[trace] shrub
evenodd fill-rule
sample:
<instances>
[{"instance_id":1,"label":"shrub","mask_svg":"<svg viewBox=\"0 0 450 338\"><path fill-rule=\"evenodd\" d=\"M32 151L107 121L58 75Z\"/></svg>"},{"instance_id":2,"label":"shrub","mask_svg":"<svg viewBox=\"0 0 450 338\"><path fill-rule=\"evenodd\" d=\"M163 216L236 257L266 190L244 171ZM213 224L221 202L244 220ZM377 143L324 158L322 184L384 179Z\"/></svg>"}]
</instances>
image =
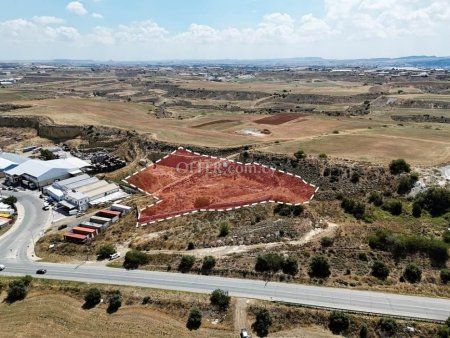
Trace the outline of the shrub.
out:
<instances>
[{"instance_id":1,"label":"shrub","mask_svg":"<svg viewBox=\"0 0 450 338\"><path fill-rule=\"evenodd\" d=\"M298 151L294 153L294 156L298 159L302 159L306 158L306 153L302 150L298 150Z\"/></svg>"},{"instance_id":2,"label":"shrub","mask_svg":"<svg viewBox=\"0 0 450 338\"><path fill-rule=\"evenodd\" d=\"M322 256L317 256L313 257L310 264L308 273L311 278L325 278L329 277L331 273L330 268L330 266L326 257Z\"/></svg>"},{"instance_id":3,"label":"shrub","mask_svg":"<svg viewBox=\"0 0 450 338\"><path fill-rule=\"evenodd\" d=\"M371 203L378 207L382 205L383 203L383 199L382 195L378 192L372 192L369 197L369 203Z\"/></svg>"},{"instance_id":4,"label":"shrub","mask_svg":"<svg viewBox=\"0 0 450 338\"><path fill-rule=\"evenodd\" d=\"M411 283L416 283L420 282L422 275L422 270L416 265L412 263L411 263L406 266L406 267L403 274L403 278L407 281Z\"/></svg>"},{"instance_id":5,"label":"shrub","mask_svg":"<svg viewBox=\"0 0 450 338\"><path fill-rule=\"evenodd\" d=\"M351 177L350 180L351 182L355 184L359 182L361 176L360 173L356 172L353 172Z\"/></svg>"},{"instance_id":6,"label":"shrub","mask_svg":"<svg viewBox=\"0 0 450 338\"><path fill-rule=\"evenodd\" d=\"M450 269L444 269L440 271L440 278L442 283L447 284L450 280Z\"/></svg>"},{"instance_id":7,"label":"shrub","mask_svg":"<svg viewBox=\"0 0 450 338\"><path fill-rule=\"evenodd\" d=\"M268 253L266 254L258 255L257 258L255 265L255 271L260 272L271 272L275 273L277 272L283 267L284 259L282 256L275 253Z\"/></svg>"},{"instance_id":8,"label":"shrub","mask_svg":"<svg viewBox=\"0 0 450 338\"><path fill-rule=\"evenodd\" d=\"M410 165L403 159L392 160L389 166L389 171L390 169L391 174L395 175L400 174L405 172L409 173L411 169L410 170Z\"/></svg>"},{"instance_id":9,"label":"shrub","mask_svg":"<svg viewBox=\"0 0 450 338\"><path fill-rule=\"evenodd\" d=\"M390 213L395 216L397 216L401 214L403 210L403 206L401 202L397 200L390 200L385 202L384 202L382 206L382 209L389 212Z\"/></svg>"},{"instance_id":10,"label":"shrub","mask_svg":"<svg viewBox=\"0 0 450 338\"><path fill-rule=\"evenodd\" d=\"M206 272L210 272L215 266L216 264L216 259L212 256L205 256L203 259L202 267L202 271Z\"/></svg>"},{"instance_id":11,"label":"shrub","mask_svg":"<svg viewBox=\"0 0 450 338\"><path fill-rule=\"evenodd\" d=\"M413 217L418 218L420 218L422 214L422 209L419 203L415 202L414 202L412 206L412 213Z\"/></svg>"},{"instance_id":12,"label":"shrub","mask_svg":"<svg viewBox=\"0 0 450 338\"><path fill-rule=\"evenodd\" d=\"M443 234L442 237L443 241L448 244L450 244L450 230L446 230Z\"/></svg>"},{"instance_id":13,"label":"shrub","mask_svg":"<svg viewBox=\"0 0 450 338\"><path fill-rule=\"evenodd\" d=\"M421 207L427 211L434 217L440 216L450 211L450 190L440 187L433 187L420 194L416 197L416 201L421 205Z\"/></svg>"},{"instance_id":14,"label":"shrub","mask_svg":"<svg viewBox=\"0 0 450 338\"><path fill-rule=\"evenodd\" d=\"M318 157L321 159L327 159L328 157L325 153L321 153L321 155L320 153Z\"/></svg>"},{"instance_id":15,"label":"shrub","mask_svg":"<svg viewBox=\"0 0 450 338\"><path fill-rule=\"evenodd\" d=\"M334 239L330 237L323 237L320 242L323 247L329 247L333 245Z\"/></svg>"},{"instance_id":16,"label":"shrub","mask_svg":"<svg viewBox=\"0 0 450 338\"><path fill-rule=\"evenodd\" d=\"M40 155L41 157L44 161L53 160L58 158L58 156L54 154L54 153L47 149L41 149L40 151Z\"/></svg>"},{"instance_id":17,"label":"shrub","mask_svg":"<svg viewBox=\"0 0 450 338\"><path fill-rule=\"evenodd\" d=\"M186 256L182 256L180 262L178 266L178 270L183 273L189 272L192 268L195 262L195 256L190 256L184 255Z\"/></svg>"},{"instance_id":18,"label":"shrub","mask_svg":"<svg viewBox=\"0 0 450 338\"><path fill-rule=\"evenodd\" d=\"M214 305L218 307L222 310L226 310L229 306L229 305L231 298L228 294L229 293L220 289L215 289L212 293L210 297L210 301L212 305Z\"/></svg>"},{"instance_id":19,"label":"shrub","mask_svg":"<svg viewBox=\"0 0 450 338\"><path fill-rule=\"evenodd\" d=\"M265 337L268 335L270 326L272 325L272 318L271 314L268 309L262 308L263 309L259 309L256 313L256 317L255 321L252 325L252 329L256 332L259 337Z\"/></svg>"},{"instance_id":20,"label":"shrub","mask_svg":"<svg viewBox=\"0 0 450 338\"><path fill-rule=\"evenodd\" d=\"M187 248L187 250L194 250L195 248L195 246L193 242L189 242Z\"/></svg>"},{"instance_id":21,"label":"shrub","mask_svg":"<svg viewBox=\"0 0 450 338\"><path fill-rule=\"evenodd\" d=\"M388 277L390 272L389 269L383 262L379 261L375 261L372 266L372 270L371 272L372 276L373 276L382 280L384 280Z\"/></svg>"},{"instance_id":22,"label":"shrub","mask_svg":"<svg viewBox=\"0 0 450 338\"><path fill-rule=\"evenodd\" d=\"M186 325L186 327L190 330L196 330L200 328L202 320L202 313L198 308L194 308L190 310L188 319Z\"/></svg>"},{"instance_id":23,"label":"shrub","mask_svg":"<svg viewBox=\"0 0 450 338\"><path fill-rule=\"evenodd\" d=\"M329 324L328 326L330 330L331 330L333 334L339 334L348 329L350 324L350 321L348 315L343 312L339 311L332 311L330 315L329 316Z\"/></svg>"},{"instance_id":24,"label":"shrub","mask_svg":"<svg viewBox=\"0 0 450 338\"><path fill-rule=\"evenodd\" d=\"M26 287L29 287L31 285L33 278L33 277L29 275L25 275L25 276L21 278L21 279Z\"/></svg>"},{"instance_id":25,"label":"shrub","mask_svg":"<svg viewBox=\"0 0 450 338\"><path fill-rule=\"evenodd\" d=\"M137 269L140 265L144 265L149 263L149 256L145 253L141 251L132 249L134 250L132 250L128 251L125 256L125 259L123 265L126 269Z\"/></svg>"},{"instance_id":26,"label":"shrub","mask_svg":"<svg viewBox=\"0 0 450 338\"><path fill-rule=\"evenodd\" d=\"M299 269L298 268L298 260L292 257L289 257L285 259L283 263L282 268L283 273L294 276L298 273Z\"/></svg>"},{"instance_id":27,"label":"shrub","mask_svg":"<svg viewBox=\"0 0 450 338\"><path fill-rule=\"evenodd\" d=\"M17 204L17 198L14 196L9 196L7 197L2 199L2 202L11 206L13 206L16 202Z\"/></svg>"},{"instance_id":28,"label":"shrub","mask_svg":"<svg viewBox=\"0 0 450 338\"><path fill-rule=\"evenodd\" d=\"M112 292L108 299L108 307L107 311L110 313L116 312L121 306L122 304L122 298L121 294L119 290L117 290Z\"/></svg>"},{"instance_id":29,"label":"shrub","mask_svg":"<svg viewBox=\"0 0 450 338\"><path fill-rule=\"evenodd\" d=\"M368 258L366 253L365 252L362 252L358 253L358 259L362 261L368 261Z\"/></svg>"},{"instance_id":30,"label":"shrub","mask_svg":"<svg viewBox=\"0 0 450 338\"><path fill-rule=\"evenodd\" d=\"M229 227L228 223L222 223L220 227L219 237L226 237L229 233Z\"/></svg>"},{"instance_id":31,"label":"shrub","mask_svg":"<svg viewBox=\"0 0 450 338\"><path fill-rule=\"evenodd\" d=\"M410 176L405 176L400 179L397 189L397 193L401 195L403 195L409 193L414 186L417 180L416 180Z\"/></svg>"},{"instance_id":32,"label":"shrub","mask_svg":"<svg viewBox=\"0 0 450 338\"><path fill-rule=\"evenodd\" d=\"M351 199L345 198L342 199L341 206L345 212L351 214L357 219L361 219L364 217L365 211L365 204L361 202L357 202Z\"/></svg>"},{"instance_id":33,"label":"shrub","mask_svg":"<svg viewBox=\"0 0 450 338\"><path fill-rule=\"evenodd\" d=\"M143 305L150 304L151 302L151 298L150 296L147 296L143 297L142 303Z\"/></svg>"},{"instance_id":34,"label":"shrub","mask_svg":"<svg viewBox=\"0 0 450 338\"><path fill-rule=\"evenodd\" d=\"M11 282L10 281L6 300L9 302L13 302L24 299L26 297L27 293L27 288L23 280L15 280Z\"/></svg>"},{"instance_id":35,"label":"shrub","mask_svg":"<svg viewBox=\"0 0 450 338\"><path fill-rule=\"evenodd\" d=\"M296 205L292 207L292 212L293 216L300 216L304 211L304 206L302 205Z\"/></svg>"},{"instance_id":36,"label":"shrub","mask_svg":"<svg viewBox=\"0 0 450 338\"><path fill-rule=\"evenodd\" d=\"M100 303L101 301L101 293L99 289L97 288L91 288L89 289L88 289L84 297L85 305L88 307L92 307Z\"/></svg>"},{"instance_id":37,"label":"shrub","mask_svg":"<svg viewBox=\"0 0 450 338\"><path fill-rule=\"evenodd\" d=\"M114 245L112 244L106 244L99 247L96 253L99 260L105 259L109 258L112 254L116 253L116 249Z\"/></svg>"},{"instance_id":38,"label":"shrub","mask_svg":"<svg viewBox=\"0 0 450 338\"><path fill-rule=\"evenodd\" d=\"M366 324L363 324L361 327L360 331L359 332L359 337L362 338L367 338L368 336L368 329Z\"/></svg>"},{"instance_id":39,"label":"shrub","mask_svg":"<svg viewBox=\"0 0 450 338\"><path fill-rule=\"evenodd\" d=\"M377 326L378 328L384 335L389 337L392 336L396 333L397 329L397 324L395 320L390 318L381 318L378 322Z\"/></svg>"},{"instance_id":40,"label":"shrub","mask_svg":"<svg viewBox=\"0 0 450 338\"><path fill-rule=\"evenodd\" d=\"M440 326L437 333L437 338L449 338L450 336L450 328L447 326Z\"/></svg>"}]
</instances>

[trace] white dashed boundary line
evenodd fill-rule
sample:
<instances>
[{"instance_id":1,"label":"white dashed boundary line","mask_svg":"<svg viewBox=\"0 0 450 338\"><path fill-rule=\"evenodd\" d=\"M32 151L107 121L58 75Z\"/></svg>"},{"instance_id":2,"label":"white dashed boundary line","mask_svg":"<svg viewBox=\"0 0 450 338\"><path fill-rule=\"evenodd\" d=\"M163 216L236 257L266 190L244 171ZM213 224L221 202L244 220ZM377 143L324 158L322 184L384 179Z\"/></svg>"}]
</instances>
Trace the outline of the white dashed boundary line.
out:
<instances>
[{"instance_id":1,"label":"white dashed boundary line","mask_svg":"<svg viewBox=\"0 0 450 338\"><path fill-rule=\"evenodd\" d=\"M136 223L136 227L150 225L159 222L193 214L200 212L223 212L241 209L269 203L273 203L292 206L298 206L304 204L308 204L312 200L320 188L315 185L307 182L298 175L284 171L255 162L249 163L244 163L214 156L201 154L182 147L177 148L179 149L173 151L169 154L149 165L143 168L138 170L133 174L128 176L122 181L156 200L156 202L150 204L138 210L138 222ZM178 150L184 150L195 155L217 160L231 162L239 165L243 165L247 166L252 165L260 166L264 168L269 169L275 172L278 172L292 176L300 180L305 184L316 188L309 200L302 203L296 203L296 204L273 200L267 200L233 207L213 209L198 209L187 212L183 212L170 216L153 220L146 223L139 223L140 216L143 211L162 202L162 201L159 197L148 192L128 182L129 179L147 169L154 166L162 160L167 158Z\"/></svg>"}]
</instances>

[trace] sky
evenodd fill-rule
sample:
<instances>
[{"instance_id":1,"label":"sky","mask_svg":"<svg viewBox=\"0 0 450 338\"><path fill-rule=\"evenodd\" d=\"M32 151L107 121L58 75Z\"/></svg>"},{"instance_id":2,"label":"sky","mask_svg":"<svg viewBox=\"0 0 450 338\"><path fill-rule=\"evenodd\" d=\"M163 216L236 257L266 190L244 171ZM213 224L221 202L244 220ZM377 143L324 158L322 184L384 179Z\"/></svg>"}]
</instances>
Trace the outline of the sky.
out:
<instances>
[{"instance_id":1,"label":"sky","mask_svg":"<svg viewBox=\"0 0 450 338\"><path fill-rule=\"evenodd\" d=\"M397 57L413 55L450 56L450 0L81 0L77 1L55 0L22 0L4 1L0 15L0 60L84 59L127 61L138 61L186 59L257 59L303 57L318 57L338 59L354 58Z\"/></svg>"}]
</instances>

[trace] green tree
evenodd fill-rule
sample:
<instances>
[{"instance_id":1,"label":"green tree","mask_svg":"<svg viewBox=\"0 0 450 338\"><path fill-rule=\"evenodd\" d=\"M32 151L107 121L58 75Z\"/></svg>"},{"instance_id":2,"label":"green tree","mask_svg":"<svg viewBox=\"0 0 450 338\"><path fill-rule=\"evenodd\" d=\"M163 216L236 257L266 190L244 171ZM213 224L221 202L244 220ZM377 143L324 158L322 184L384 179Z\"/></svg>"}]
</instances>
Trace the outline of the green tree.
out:
<instances>
[{"instance_id":1,"label":"green tree","mask_svg":"<svg viewBox=\"0 0 450 338\"><path fill-rule=\"evenodd\" d=\"M97 288L92 288L88 289L84 297L85 305L87 307L93 307L101 302L101 293L99 289Z\"/></svg>"},{"instance_id":2,"label":"green tree","mask_svg":"<svg viewBox=\"0 0 450 338\"><path fill-rule=\"evenodd\" d=\"M382 318L377 322L377 327L385 336L389 337L394 336L397 330L397 324L395 320L391 318Z\"/></svg>"},{"instance_id":3,"label":"green tree","mask_svg":"<svg viewBox=\"0 0 450 338\"><path fill-rule=\"evenodd\" d=\"M413 217L418 218L420 218L422 214L422 209L420 204L416 202L414 202L412 206L412 213Z\"/></svg>"},{"instance_id":4,"label":"green tree","mask_svg":"<svg viewBox=\"0 0 450 338\"><path fill-rule=\"evenodd\" d=\"M216 263L216 259L212 256L206 256L203 258L202 267L202 271L207 272L209 272L215 267Z\"/></svg>"},{"instance_id":5,"label":"green tree","mask_svg":"<svg viewBox=\"0 0 450 338\"><path fill-rule=\"evenodd\" d=\"M372 270L371 273L373 276L382 280L384 280L388 277L390 272L389 269L383 262L379 261L375 261L372 266Z\"/></svg>"},{"instance_id":6,"label":"green tree","mask_svg":"<svg viewBox=\"0 0 450 338\"><path fill-rule=\"evenodd\" d=\"M400 174L405 172L409 173L411 171L410 166L404 159L402 159L392 160L389 166L389 171L390 169L391 174L395 175Z\"/></svg>"},{"instance_id":7,"label":"green tree","mask_svg":"<svg viewBox=\"0 0 450 338\"><path fill-rule=\"evenodd\" d=\"M144 265L149 263L149 256L145 253L141 251L133 249L126 253L125 258L123 265L126 269L137 269L140 265Z\"/></svg>"},{"instance_id":8,"label":"green tree","mask_svg":"<svg viewBox=\"0 0 450 338\"><path fill-rule=\"evenodd\" d=\"M258 254L255 266L255 271L260 272L271 272L275 273L279 271L282 267L284 262L284 258L280 255L275 253L269 253L265 254L259 255Z\"/></svg>"},{"instance_id":9,"label":"green tree","mask_svg":"<svg viewBox=\"0 0 450 338\"><path fill-rule=\"evenodd\" d=\"M359 337L362 338L367 338L368 336L368 329L366 324L363 324L361 327L360 331L359 332Z\"/></svg>"},{"instance_id":10,"label":"green tree","mask_svg":"<svg viewBox=\"0 0 450 338\"><path fill-rule=\"evenodd\" d=\"M186 326L189 330L196 330L200 328L202 321L202 313L198 308L194 308L190 310Z\"/></svg>"},{"instance_id":11,"label":"green tree","mask_svg":"<svg viewBox=\"0 0 450 338\"><path fill-rule=\"evenodd\" d=\"M372 192L369 197L369 203L371 203L378 207L382 205L383 203L383 199L382 195L378 192Z\"/></svg>"},{"instance_id":12,"label":"green tree","mask_svg":"<svg viewBox=\"0 0 450 338\"><path fill-rule=\"evenodd\" d=\"M382 209L389 212L390 213L395 216L399 216L403 211L403 206L401 202L402 201L394 200L389 200L385 202L384 202L382 206Z\"/></svg>"},{"instance_id":13,"label":"green tree","mask_svg":"<svg viewBox=\"0 0 450 338\"><path fill-rule=\"evenodd\" d=\"M59 157L49 150L47 149L41 149L40 152L41 157L44 161L53 160L59 158Z\"/></svg>"},{"instance_id":14,"label":"green tree","mask_svg":"<svg viewBox=\"0 0 450 338\"><path fill-rule=\"evenodd\" d=\"M416 180L410 176L404 176L400 178L399 183L397 189L397 193L401 195L403 195L409 193L414 186L416 182Z\"/></svg>"},{"instance_id":15,"label":"green tree","mask_svg":"<svg viewBox=\"0 0 450 338\"><path fill-rule=\"evenodd\" d=\"M440 278L442 283L447 284L449 281L450 283L450 269L444 269L440 271Z\"/></svg>"},{"instance_id":16,"label":"green tree","mask_svg":"<svg viewBox=\"0 0 450 338\"><path fill-rule=\"evenodd\" d=\"M299 271L298 266L298 260L293 257L287 257L284 261L282 265L282 269L283 273L293 276L295 276L298 272Z\"/></svg>"},{"instance_id":17,"label":"green tree","mask_svg":"<svg viewBox=\"0 0 450 338\"><path fill-rule=\"evenodd\" d=\"M121 307L122 303L122 298L121 294L119 290L117 290L111 293L108 299L108 310L107 308L108 313L112 313L115 312Z\"/></svg>"},{"instance_id":18,"label":"green tree","mask_svg":"<svg viewBox=\"0 0 450 338\"><path fill-rule=\"evenodd\" d=\"M10 281L6 300L9 302L13 302L24 299L26 297L27 293L27 288L23 280L15 280L11 282Z\"/></svg>"},{"instance_id":19,"label":"green tree","mask_svg":"<svg viewBox=\"0 0 450 338\"><path fill-rule=\"evenodd\" d=\"M445 230L442 236L443 241L448 244L450 244L450 230L446 230L446 232Z\"/></svg>"},{"instance_id":20,"label":"green tree","mask_svg":"<svg viewBox=\"0 0 450 338\"><path fill-rule=\"evenodd\" d=\"M328 326L330 330L331 330L333 334L339 334L348 329L350 324L350 320L348 316L348 315L343 312L339 311L332 311L330 315L329 316L329 324Z\"/></svg>"},{"instance_id":21,"label":"green tree","mask_svg":"<svg viewBox=\"0 0 450 338\"><path fill-rule=\"evenodd\" d=\"M252 329L256 332L259 337L266 337L269 333L269 329L273 322L272 317L272 316L269 310L264 308L262 308L257 310L255 322L252 325Z\"/></svg>"},{"instance_id":22,"label":"green tree","mask_svg":"<svg viewBox=\"0 0 450 338\"><path fill-rule=\"evenodd\" d=\"M442 187L432 187L417 196L416 200L422 207L424 209L430 213L433 217L437 217L442 215L450 211L450 190Z\"/></svg>"},{"instance_id":23,"label":"green tree","mask_svg":"<svg viewBox=\"0 0 450 338\"><path fill-rule=\"evenodd\" d=\"M189 272L192 268L195 262L195 256L185 255L186 256L182 256L180 262L178 266L178 270L183 273L185 273Z\"/></svg>"},{"instance_id":24,"label":"green tree","mask_svg":"<svg viewBox=\"0 0 450 338\"><path fill-rule=\"evenodd\" d=\"M25 283L23 284L27 287L29 287L30 286L33 280L33 277L30 275L26 275L20 279Z\"/></svg>"},{"instance_id":25,"label":"green tree","mask_svg":"<svg viewBox=\"0 0 450 338\"><path fill-rule=\"evenodd\" d=\"M405 280L411 283L416 283L420 282L422 275L422 270L416 265L412 263L411 263L407 265L404 271L403 276Z\"/></svg>"},{"instance_id":26,"label":"green tree","mask_svg":"<svg viewBox=\"0 0 450 338\"><path fill-rule=\"evenodd\" d=\"M330 266L328 260L323 256L316 256L311 259L308 273L311 278L327 278L331 275Z\"/></svg>"},{"instance_id":27,"label":"green tree","mask_svg":"<svg viewBox=\"0 0 450 338\"><path fill-rule=\"evenodd\" d=\"M106 244L99 247L96 253L99 260L101 260L109 258L112 254L116 253L116 249L114 245L112 244Z\"/></svg>"},{"instance_id":28,"label":"green tree","mask_svg":"<svg viewBox=\"0 0 450 338\"><path fill-rule=\"evenodd\" d=\"M2 202L11 206L13 206L16 202L17 204L17 198L14 196L9 196L5 198L3 198Z\"/></svg>"},{"instance_id":29,"label":"green tree","mask_svg":"<svg viewBox=\"0 0 450 338\"><path fill-rule=\"evenodd\" d=\"M221 310L226 310L229 306L229 305L231 298L228 294L228 292L220 289L217 289L212 292L210 299L211 304L216 306Z\"/></svg>"}]
</instances>

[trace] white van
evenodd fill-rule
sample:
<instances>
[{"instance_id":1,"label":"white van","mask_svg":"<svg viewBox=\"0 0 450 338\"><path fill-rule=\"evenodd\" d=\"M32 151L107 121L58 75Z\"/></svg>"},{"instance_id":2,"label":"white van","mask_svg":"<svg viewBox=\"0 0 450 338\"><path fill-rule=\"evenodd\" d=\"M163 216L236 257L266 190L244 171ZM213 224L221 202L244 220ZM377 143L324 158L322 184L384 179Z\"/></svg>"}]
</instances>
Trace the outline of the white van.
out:
<instances>
[{"instance_id":1,"label":"white van","mask_svg":"<svg viewBox=\"0 0 450 338\"><path fill-rule=\"evenodd\" d=\"M118 252L115 253L111 255L110 256L109 260L113 260L118 258L120 257L120 253L116 253Z\"/></svg>"},{"instance_id":2,"label":"white van","mask_svg":"<svg viewBox=\"0 0 450 338\"><path fill-rule=\"evenodd\" d=\"M2 271L6 268L5 265L1 264L0 265L0 271Z\"/></svg>"}]
</instances>

